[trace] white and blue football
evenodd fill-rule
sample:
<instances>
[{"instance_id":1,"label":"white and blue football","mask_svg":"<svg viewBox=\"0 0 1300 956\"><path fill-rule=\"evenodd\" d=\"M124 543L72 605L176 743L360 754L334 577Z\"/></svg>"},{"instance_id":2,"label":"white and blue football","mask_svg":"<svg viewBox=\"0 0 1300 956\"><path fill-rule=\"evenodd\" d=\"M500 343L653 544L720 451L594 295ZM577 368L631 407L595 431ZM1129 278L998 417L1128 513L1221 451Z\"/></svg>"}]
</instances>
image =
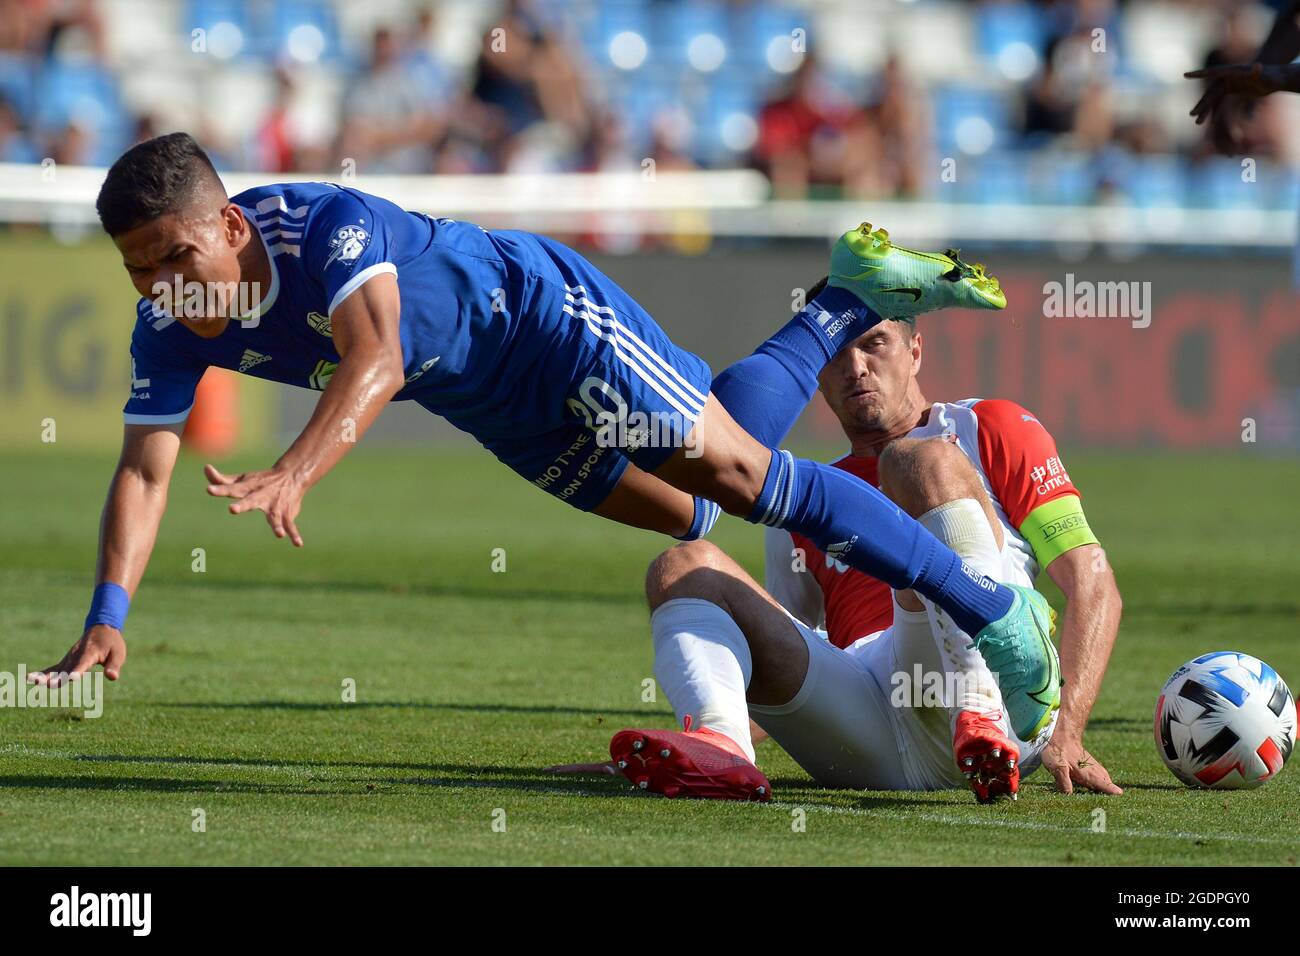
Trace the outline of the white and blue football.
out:
<instances>
[{"instance_id":1,"label":"white and blue football","mask_svg":"<svg viewBox=\"0 0 1300 956\"><path fill-rule=\"evenodd\" d=\"M1178 668L1164 686L1156 704L1154 724L1155 739L1160 756L1176 777L1189 786L1226 789L1255 788L1277 775L1289 757L1295 744L1297 716L1294 699L1286 684L1272 667L1252 656L1239 652L1219 651L1200 656Z\"/></svg>"}]
</instances>

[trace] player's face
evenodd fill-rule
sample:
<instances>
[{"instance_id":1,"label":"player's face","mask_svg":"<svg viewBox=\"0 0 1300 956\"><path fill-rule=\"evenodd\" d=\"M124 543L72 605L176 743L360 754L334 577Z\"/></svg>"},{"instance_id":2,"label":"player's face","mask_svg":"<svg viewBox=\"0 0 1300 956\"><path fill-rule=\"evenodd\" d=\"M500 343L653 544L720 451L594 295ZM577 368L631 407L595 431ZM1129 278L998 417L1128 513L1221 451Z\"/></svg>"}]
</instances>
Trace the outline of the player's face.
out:
<instances>
[{"instance_id":1,"label":"player's face","mask_svg":"<svg viewBox=\"0 0 1300 956\"><path fill-rule=\"evenodd\" d=\"M854 432L885 432L894 429L903 418L911 415L912 390L915 377L920 367L921 339L907 323L894 321L883 321L842 349L824 369L819 378L820 390L846 430Z\"/></svg>"},{"instance_id":2,"label":"player's face","mask_svg":"<svg viewBox=\"0 0 1300 956\"><path fill-rule=\"evenodd\" d=\"M134 287L141 296L162 303L165 310L199 335L212 338L222 333L228 323L241 277L239 250L248 227L236 208L227 204L222 209L164 215L114 238Z\"/></svg>"}]
</instances>

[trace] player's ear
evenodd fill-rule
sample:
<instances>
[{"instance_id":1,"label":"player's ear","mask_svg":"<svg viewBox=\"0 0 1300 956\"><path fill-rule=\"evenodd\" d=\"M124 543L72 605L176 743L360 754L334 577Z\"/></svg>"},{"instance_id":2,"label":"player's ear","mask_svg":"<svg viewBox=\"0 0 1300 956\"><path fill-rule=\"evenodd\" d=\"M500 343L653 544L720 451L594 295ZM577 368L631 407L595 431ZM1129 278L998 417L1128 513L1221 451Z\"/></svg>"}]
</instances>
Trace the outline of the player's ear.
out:
<instances>
[{"instance_id":1,"label":"player's ear","mask_svg":"<svg viewBox=\"0 0 1300 956\"><path fill-rule=\"evenodd\" d=\"M919 374L921 368L923 347L922 336L919 331L913 331L911 337L912 371L913 376Z\"/></svg>"},{"instance_id":2,"label":"player's ear","mask_svg":"<svg viewBox=\"0 0 1300 956\"><path fill-rule=\"evenodd\" d=\"M239 207L232 203L226 203L221 212L222 225L226 240L230 246L237 248L242 245L248 235L250 227L248 222Z\"/></svg>"}]
</instances>

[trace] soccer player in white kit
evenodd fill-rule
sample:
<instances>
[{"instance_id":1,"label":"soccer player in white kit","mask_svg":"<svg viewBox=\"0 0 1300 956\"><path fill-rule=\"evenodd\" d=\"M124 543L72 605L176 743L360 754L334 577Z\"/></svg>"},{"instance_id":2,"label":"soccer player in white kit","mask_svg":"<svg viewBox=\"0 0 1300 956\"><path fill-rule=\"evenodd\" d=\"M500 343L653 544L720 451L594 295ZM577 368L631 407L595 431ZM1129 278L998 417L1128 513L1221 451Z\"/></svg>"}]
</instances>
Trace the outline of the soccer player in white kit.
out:
<instances>
[{"instance_id":1,"label":"soccer player in white kit","mask_svg":"<svg viewBox=\"0 0 1300 956\"><path fill-rule=\"evenodd\" d=\"M785 531L767 531L765 589L716 546L699 540L671 548L652 562L647 579L655 654L654 673L686 731L625 730L611 742L611 765L644 789L670 795L768 800L772 789L755 764L750 718L822 785L865 789L930 790L970 786L982 802L1017 794L1020 775L1044 763L1060 789L1120 793L1103 766L1083 748L1082 738L1118 629L1121 603L1116 583L1050 435L1031 413L1009 401L928 402L915 378L921 367L922 339L910 322L886 320L844 349L820 376L820 389L850 440L852 452L835 464L874 484L957 552L974 569L999 581L1031 586L1042 568L1058 583L1068 600L1060 633L1063 685L1059 710L1032 726L1016 716L1034 711L1003 699L995 676L1020 666L1017 647L988 658L933 604L910 591L896 592Z\"/></svg>"}]
</instances>

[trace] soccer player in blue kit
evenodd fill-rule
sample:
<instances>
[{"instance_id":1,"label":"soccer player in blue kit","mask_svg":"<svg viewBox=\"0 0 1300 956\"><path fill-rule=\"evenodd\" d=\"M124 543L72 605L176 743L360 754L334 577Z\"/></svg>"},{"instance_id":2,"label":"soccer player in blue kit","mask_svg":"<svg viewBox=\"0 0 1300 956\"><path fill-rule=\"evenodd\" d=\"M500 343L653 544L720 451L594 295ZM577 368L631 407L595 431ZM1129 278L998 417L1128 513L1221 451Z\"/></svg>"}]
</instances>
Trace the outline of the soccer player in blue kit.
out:
<instances>
[{"instance_id":1,"label":"soccer player in blue kit","mask_svg":"<svg viewBox=\"0 0 1300 956\"><path fill-rule=\"evenodd\" d=\"M208 157L189 135L175 132L134 146L108 170L96 207L141 298L131 342L133 389L126 405L123 449L102 516L96 586L82 636L60 663L33 678L55 683L99 665L115 680L127 655L121 629L155 541L183 427L201 376L209 365L322 391L313 416L271 469L235 475L206 466L209 494L230 499L230 512L262 511L276 536L303 545L296 521L304 494L340 460L391 400L413 400L468 432L521 476L576 507L627 524L690 540L706 533L719 511L803 535L840 560L899 589L912 588L937 603L986 651L1020 664L1002 678L1004 693L1037 692L1045 709L1056 707L1057 691L1036 686L1052 668L1044 653L1050 614L1042 595L980 575L873 487L840 469L794 457L777 447L816 388L818 373L840 347L886 316L908 316L945 307L1004 308L997 280L952 256L910 252L867 225L842 237L832 255L829 286L757 350L714 379L705 361L675 346L632 297L575 252L546 237L410 213L376 196L326 183L271 184L228 197ZM236 307L248 288L257 291L245 312Z\"/></svg>"}]
</instances>

